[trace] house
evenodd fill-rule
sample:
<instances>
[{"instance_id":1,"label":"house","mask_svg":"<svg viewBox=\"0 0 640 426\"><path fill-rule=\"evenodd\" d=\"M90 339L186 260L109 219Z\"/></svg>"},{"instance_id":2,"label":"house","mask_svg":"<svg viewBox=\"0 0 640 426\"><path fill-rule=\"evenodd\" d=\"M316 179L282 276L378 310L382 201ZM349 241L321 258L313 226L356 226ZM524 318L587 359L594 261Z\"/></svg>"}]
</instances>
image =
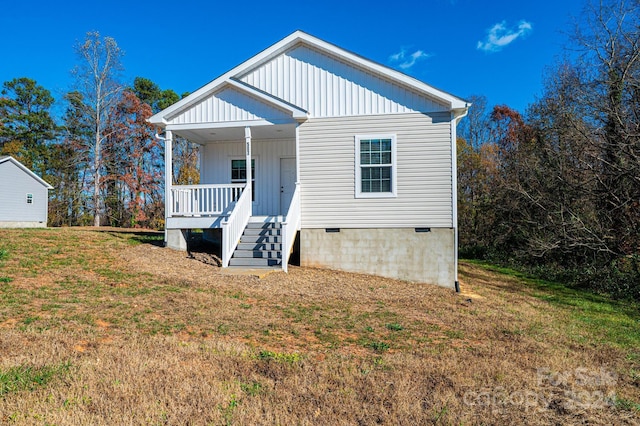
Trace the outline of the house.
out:
<instances>
[{"instance_id":1,"label":"house","mask_svg":"<svg viewBox=\"0 0 640 426\"><path fill-rule=\"evenodd\" d=\"M54 188L35 174L25 166L11 156L0 156L0 228L46 227L48 210L48 190Z\"/></svg>"},{"instance_id":2,"label":"house","mask_svg":"<svg viewBox=\"0 0 640 426\"><path fill-rule=\"evenodd\" d=\"M408 76L298 30L149 119L164 133L166 170L166 246L186 250L185 229L221 230L222 265L269 265L286 268L295 239L299 239L300 265L323 267L457 287L456 124L467 112L469 103ZM179 186L172 183L172 141L178 136L200 144L200 185Z\"/></svg>"}]
</instances>

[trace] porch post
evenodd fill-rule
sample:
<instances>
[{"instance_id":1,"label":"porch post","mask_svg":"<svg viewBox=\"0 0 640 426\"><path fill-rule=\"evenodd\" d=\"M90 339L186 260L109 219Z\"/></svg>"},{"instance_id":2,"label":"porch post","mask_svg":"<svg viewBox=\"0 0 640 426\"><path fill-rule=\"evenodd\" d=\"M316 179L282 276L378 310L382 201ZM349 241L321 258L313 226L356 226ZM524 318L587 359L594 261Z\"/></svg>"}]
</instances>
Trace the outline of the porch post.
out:
<instances>
[{"instance_id":1,"label":"porch post","mask_svg":"<svg viewBox=\"0 0 640 426\"><path fill-rule=\"evenodd\" d=\"M295 129L295 145L296 167L296 177L295 182L296 186L299 185L300 179L300 150L299 135L299 131L300 123L297 123Z\"/></svg>"},{"instance_id":2,"label":"porch post","mask_svg":"<svg viewBox=\"0 0 640 426\"><path fill-rule=\"evenodd\" d=\"M164 139L165 169L165 245L168 240L166 226L168 220L172 215L173 206L171 193L172 187L172 131L166 130Z\"/></svg>"},{"instance_id":3,"label":"porch post","mask_svg":"<svg viewBox=\"0 0 640 426\"><path fill-rule=\"evenodd\" d=\"M246 186L245 191L249 191L249 195L251 198L252 186L252 178L251 155L251 130L249 126L246 126L245 129L246 154ZM250 216L252 215L252 209L253 199L249 204Z\"/></svg>"}]
</instances>

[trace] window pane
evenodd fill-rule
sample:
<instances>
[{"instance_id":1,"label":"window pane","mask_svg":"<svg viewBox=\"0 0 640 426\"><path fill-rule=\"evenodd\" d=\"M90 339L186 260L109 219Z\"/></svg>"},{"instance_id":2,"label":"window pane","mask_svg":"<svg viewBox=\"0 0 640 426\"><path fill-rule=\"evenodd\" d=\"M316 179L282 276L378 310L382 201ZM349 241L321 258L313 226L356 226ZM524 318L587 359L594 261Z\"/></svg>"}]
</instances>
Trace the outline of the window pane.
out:
<instances>
[{"instance_id":1,"label":"window pane","mask_svg":"<svg viewBox=\"0 0 640 426\"><path fill-rule=\"evenodd\" d=\"M369 140L361 140L360 143L361 160L361 164L370 164L370 145Z\"/></svg>"},{"instance_id":2,"label":"window pane","mask_svg":"<svg viewBox=\"0 0 640 426\"><path fill-rule=\"evenodd\" d=\"M379 152L374 152L376 153L372 153L372 164L380 164L381 158L381 156Z\"/></svg>"},{"instance_id":3,"label":"window pane","mask_svg":"<svg viewBox=\"0 0 640 426\"><path fill-rule=\"evenodd\" d=\"M361 167L361 192L392 192L391 177L392 167Z\"/></svg>"},{"instance_id":4,"label":"window pane","mask_svg":"<svg viewBox=\"0 0 640 426\"><path fill-rule=\"evenodd\" d=\"M381 160L380 164L391 164L391 153L389 152L385 152L381 154Z\"/></svg>"},{"instance_id":5,"label":"window pane","mask_svg":"<svg viewBox=\"0 0 640 426\"><path fill-rule=\"evenodd\" d=\"M241 171L244 170L244 161L242 160L232 160L231 169L231 178L232 180L236 180L243 179L241 175Z\"/></svg>"},{"instance_id":6,"label":"window pane","mask_svg":"<svg viewBox=\"0 0 640 426\"><path fill-rule=\"evenodd\" d=\"M246 181L246 160L231 160L231 177L232 181ZM255 159L252 159L252 181L255 181ZM244 183L242 182L236 182L239 183Z\"/></svg>"},{"instance_id":7,"label":"window pane","mask_svg":"<svg viewBox=\"0 0 640 426\"><path fill-rule=\"evenodd\" d=\"M246 160L242 159L231 160L231 179L232 183L246 183ZM251 163L252 165L252 200L255 201L255 181L256 177L255 172L255 159L252 159Z\"/></svg>"},{"instance_id":8,"label":"window pane","mask_svg":"<svg viewBox=\"0 0 640 426\"><path fill-rule=\"evenodd\" d=\"M391 139L383 139L381 143L381 150L384 151L391 151Z\"/></svg>"}]
</instances>

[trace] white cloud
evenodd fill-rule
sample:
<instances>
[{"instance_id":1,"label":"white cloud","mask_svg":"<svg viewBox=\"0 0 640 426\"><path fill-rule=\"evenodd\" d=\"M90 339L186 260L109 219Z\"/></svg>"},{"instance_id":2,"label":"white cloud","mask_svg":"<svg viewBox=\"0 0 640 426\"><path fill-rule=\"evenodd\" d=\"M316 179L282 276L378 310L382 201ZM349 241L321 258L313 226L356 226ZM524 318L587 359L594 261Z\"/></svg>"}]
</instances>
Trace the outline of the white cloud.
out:
<instances>
[{"instance_id":1,"label":"white cloud","mask_svg":"<svg viewBox=\"0 0 640 426\"><path fill-rule=\"evenodd\" d=\"M408 53L406 48L402 48L399 52L392 55L388 58L392 62L397 63L397 66L403 69L407 69L413 67L418 60L429 58L431 55L421 50L417 50L412 53Z\"/></svg>"},{"instance_id":2,"label":"white cloud","mask_svg":"<svg viewBox=\"0 0 640 426\"><path fill-rule=\"evenodd\" d=\"M477 49L487 52L498 52L519 38L528 35L532 30L532 23L523 20L518 23L517 28L507 28L505 21L496 24L487 31L487 37L485 41L478 41L477 45Z\"/></svg>"}]
</instances>

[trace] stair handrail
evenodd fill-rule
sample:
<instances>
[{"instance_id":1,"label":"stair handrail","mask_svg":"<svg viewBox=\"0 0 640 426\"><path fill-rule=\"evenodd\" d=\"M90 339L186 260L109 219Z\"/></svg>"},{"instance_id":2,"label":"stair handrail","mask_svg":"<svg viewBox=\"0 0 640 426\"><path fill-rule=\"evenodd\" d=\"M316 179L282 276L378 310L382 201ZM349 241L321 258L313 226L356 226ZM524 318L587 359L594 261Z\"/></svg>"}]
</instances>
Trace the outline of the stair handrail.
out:
<instances>
[{"instance_id":1,"label":"stair handrail","mask_svg":"<svg viewBox=\"0 0 640 426\"><path fill-rule=\"evenodd\" d=\"M301 206L299 182L295 182L295 189L288 210L281 227L282 237L282 254L281 258L282 264L282 270L287 273L288 269L288 263L297 232L300 228L301 222Z\"/></svg>"},{"instance_id":2,"label":"stair handrail","mask_svg":"<svg viewBox=\"0 0 640 426\"><path fill-rule=\"evenodd\" d=\"M245 186L231 213L222 224L222 267L225 268L229 266L229 262L233 254L248 223L252 213L252 203L251 190Z\"/></svg>"}]
</instances>

